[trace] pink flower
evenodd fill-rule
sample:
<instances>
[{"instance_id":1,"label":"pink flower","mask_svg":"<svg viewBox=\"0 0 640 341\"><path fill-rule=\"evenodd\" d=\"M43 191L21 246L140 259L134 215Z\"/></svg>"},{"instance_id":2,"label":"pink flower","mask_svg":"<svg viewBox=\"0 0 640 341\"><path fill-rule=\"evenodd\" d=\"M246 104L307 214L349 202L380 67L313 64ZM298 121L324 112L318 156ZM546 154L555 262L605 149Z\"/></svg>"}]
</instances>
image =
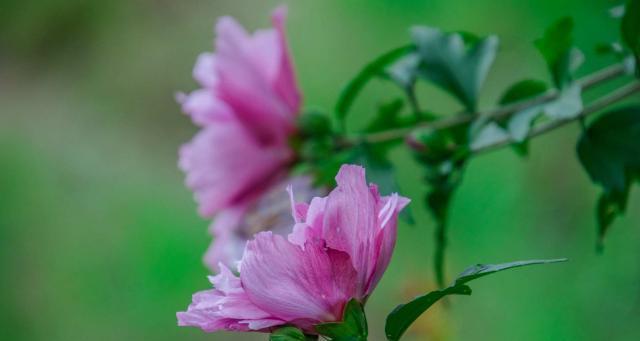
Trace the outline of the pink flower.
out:
<instances>
[{"instance_id":1,"label":"pink flower","mask_svg":"<svg viewBox=\"0 0 640 341\"><path fill-rule=\"evenodd\" d=\"M187 95L178 95L183 109L202 130L189 143L181 147L179 155L179 166L186 174L186 184L194 193L200 215L207 217L218 215L212 227L219 247L211 249L206 258L208 264L223 262L230 264L239 246L241 251L247 238L239 238L237 231L245 225L246 215L252 211L261 197L286 176L294 155L288 144L290 136L296 132L295 121L300 109L301 101L289 55L284 29L286 9L282 7L275 10L272 15L273 29L260 30L252 34L247 33L234 19L227 17L221 18L216 25L216 53L201 53L192 73L202 87Z\"/></svg>"},{"instance_id":2,"label":"pink flower","mask_svg":"<svg viewBox=\"0 0 640 341\"><path fill-rule=\"evenodd\" d=\"M364 169L358 166L344 165L336 176L337 186L327 197L316 197L309 203L292 204L292 211L296 222L293 231L287 238L268 232L258 233L255 238L247 243L237 277L223 265L221 275L210 278L216 289L196 293L187 311L177 314L179 325L199 327L206 331L226 330L259 331L269 332L272 327L290 323L313 334L315 324L342 320L343 306L353 297L363 302L372 292L388 265L395 245L398 213L410 201L395 194L381 198L375 185L367 186Z\"/></svg>"},{"instance_id":3,"label":"pink flower","mask_svg":"<svg viewBox=\"0 0 640 341\"><path fill-rule=\"evenodd\" d=\"M303 176L294 176L285 178L272 186L247 208L225 210L220 213L210 227L210 233L214 238L204 257L205 264L215 272L220 270L218 266L221 263L227 266L233 266L241 259L247 242L255 234L267 228L275 233L287 235L294 223L291 213L290 198L285 191L289 183L296 188L296 199L304 201L308 200L318 195L327 194L322 188L314 188L311 178Z\"/></svg>"}]
</instances>

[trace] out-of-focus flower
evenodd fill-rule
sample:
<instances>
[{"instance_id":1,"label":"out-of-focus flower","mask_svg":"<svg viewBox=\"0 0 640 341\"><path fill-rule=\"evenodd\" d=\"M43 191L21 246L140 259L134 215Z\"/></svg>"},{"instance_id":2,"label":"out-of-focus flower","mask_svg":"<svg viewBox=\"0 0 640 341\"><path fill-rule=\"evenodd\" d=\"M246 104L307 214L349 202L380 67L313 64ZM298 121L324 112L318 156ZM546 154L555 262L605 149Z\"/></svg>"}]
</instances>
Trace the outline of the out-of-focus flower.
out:
<instances>
[{"instance_id":1,"label":"out-of-focus flower","mask_svg":"<svg viewBox=\"0 0 640 341\"><path fill-rule=\"evenodd\" d=\"M199 213L206 218L218 215L213 230L222 243L226 239L231 249L236 241L233 231L247 224L245 217L255 206L262 196L286 176L294 155L289 145L289 138L296 132L295 121L300 109L301 100L288 50L284 29L286 9L282 7L275 10L272 15L273 29L259 30L251 35L233 19L228 17L220 18L216 26L216 52L200 54L193 71L194 77L203 87L187 95L178 95L183 109L202 130L187 144L180 149L179 166L186 174L186 184L194 193ZM209 253L208 259L218 258L216 254L221 255L218 261L229 262L222 256L230 253L219 248Z\"/></svg>"},{"instance_id":2,"label":"out-of-focus flower","mask_svg":"<svg viewBox=\"0 0 640 341\"><path fill-rule=\"evenodd\" d=\"M336 177L337 187L326 197L316 197L309 203L292 203L293 216L296 222L293 231L287 238L268 232L260 232L247 244L236 276L223 265L221 275L209 278L216 288L195 294L188 310L177 314L180 326L197 326L206 331L226 330L259 331L269 332L272 327L287 324L295 325L309 333L314 333L314 324L341 320L344 306L352 298L364 302L374 289L388 265L395 245L398 213L410 201L395 194L381 198L375 185L367 186L364 169L358 166L344 165Z\"/></svg>"},{"instance_id":3,"label":"out-of-focus flower","mask_svg":"<svg viewBox=\"0 0 640 341\"><path fill-rule=\"evenodd\" d=\"M285 235L291 230L294 220L291 214L290 196L285 192L288 184L296 188L295 199L299 201L309 201L315 196L327 194L322 188L314 187L311 178L304 176L293 176L284 179L271 187L246 209L232 210L226 210L220 213L210 227L210 233L214 238L204 257L205 264L214 271L219 271L218 264L222 263L228 266L232 266L241 259L247 241L257 233L267 229L281 235Z\"/></svg>"}]
</instances>

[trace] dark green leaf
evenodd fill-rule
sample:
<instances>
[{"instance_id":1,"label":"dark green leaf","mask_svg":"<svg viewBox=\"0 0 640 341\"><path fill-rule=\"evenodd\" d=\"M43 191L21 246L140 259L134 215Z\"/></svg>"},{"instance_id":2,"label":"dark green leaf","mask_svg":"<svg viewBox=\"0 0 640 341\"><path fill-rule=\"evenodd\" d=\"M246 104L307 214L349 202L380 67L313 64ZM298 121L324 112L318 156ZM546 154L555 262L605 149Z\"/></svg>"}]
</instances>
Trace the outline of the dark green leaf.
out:
<instances>
[{"instance_id":1,"label":"dark green leaf","mask_svg":"<svg viewBox=\"0 0 640 341\"><path fill-rule=\"evenodd\" d=\"M315 326L316 331L321 335L327 337L333 341L367 341L368 329L366 318L361 303L355 299L351 299L344 308L343 321L337 322L319 324Z\"/></svg>"},{"instance_id":2,"label":"dark green leaf","mask_svg":"<svg viewBox=\"0 0 640 341\"><path fill-rule=\"evenodd\" d=\"M628 0L625 8L624 15L621 22L621 27L622 39L635 55L636 65L640 65L640 0ZM640 68L636 68L636 72L640 77Z\"/></svg>"},{"instance_id":3,"label":"dark green leaf","mask_svg":"<svg viewBox=\"0 0 640 341\"><path fill-rule=\"evenodd\" d=\"M604 191L597 205L597 214L601 241L615 217L625 211L630 186L634 180L639 179L640 169L640 143L636 143L640 140L640 106L630 106L605 113L591 124L580 138L577 147L577 154L583 166L589 175L592 181L603 187Z\"/></svg>"},{"instance_id":4,"label":"dark green leaf","mask_svg":"<svg viewBox=\"0 0 640 341\"><path fill-rule=\"evenodd\" d=\"M553 77L554 83L557 87L562 89L571 83L573 79L573 74L584 60L584 56L578 49L573 46L573 31L574 23L572 18L568 17L564 17L556 22L546 30L543 37L535 41L536 46L543 56Z\"/></svg>"},{"instance_id":5,"label":"dark green leaf","mask_svg":"<svg viewBox=\"0 0 640 341\"><path fill-rule=\"evenodd\" d=\"M403 123L399 120L399 116L404 106L404 101L398 98L391 101L383 104L378 107L378 110L376 115L372 121L364 131L370 133L373 132L377 132L401 127Z\"/></svg>"},{"instance_id":6,"label":"dark green leaf","mask_svg":"<svg viewBox=\"0 0 640 341\"><path fill-rule=\"evenodd\" d=\"M365 66L345 87L341 92L335 107L335 111L338 119L340 122L344 122L349 110L358 94L370 80L382 74L386 67L401 57L413 51L414 47L412 46L404 46L392 50L380 56Z\"/></svg>"},{"instance_id":7,"label":"dark green leaf","mask_svg":"<svg viewBox=\"0 0 640 341\"><path fill-rule=\"evenodd\" d=\"M498 37L491 36L475 41L466 37L470 44L465 44L465 38L459 33L446 33L436 28L424 27L417 27L412 30L412 36L421 60L419 68L420 76L434 83L450 93L463 103L469 111L476 111L477 99L480 89L484 82L491 66L496 56L498 45Z\"/></svg>"},{"instance_id":8,"label":"dark green leaf","mask_svg":"<svg viewBox=\"0 0 640 341\"><path fill-rule=\"evenodd\" d=\"M331 122L328 116L322 113L315 111L310 111L304 113L298 117L297 125L303 135L316 137L319 136L329 135L332 131L331 126Z\"/></svg>"},{"instance_id":9,"label":"dark green leaf","mask_svg":"<svg viewBox=\"0 0 640 341\"><path fill-rule=\"evenodd\" d=\"M546 92L548 88L545 82L538 80L529 79L527 80L523 80L512 85L502 96L499 102L499 104L503 105L518 102L523 100L532 98L540 95Z\"/></svg>"},{"instance_id":10,"label":"dark green leaf","mask_svg":"<svg viewBox=\"0 0 640 341\"><path fill-rule=\"evenodd\" d=\"M444 261L446 245L446 237L448 222L448 208L455 190L460 183L468 154L468 138L467 133L468 125L453 128L436 130L429 128L420 129L413 134L410 141L415 140L418 145L413 148L417 159L424 167L426 174L426 180L430 188L425 201L428 209L433 216L436 223L434 259L434 270L439 287L444 287L445 278L444 269Z\"/></svg>"},{"instance_id":11,"label":"dark green leaf","mask_svg":"<svg viewBox=\"0 0 640 341\"><path fill-rule=\"evenodd\" d=\"M624 192L631 179L629 177L640 170L640 143L636 143L640 140L640 106L630 106L611 111L604 114L592 123L581 137L578 144L577 151L581 161L593 181L599 184L609 191Z\"/></svg>"},{"instance_id":12,"label":"dark green leaf","mask_svg":"<svg viewBox=\"0 0 640 341\"><path fill-rule=\"evenodd\" d=\"M620 43L615 42L613 43L603 43L597 44L595 49L596 53L600 54L601 55L611 55L617 58L617 59L621 59L625 54L624 50Z\"/></svg>"},{"instance_id":13,"label":"dark green leaf","mask_svg":"<svg viewBox=\"0 0 640 341\"><path fill-rule=\"evenodd\" d=\"M625 212L628 196L628 191L623 193L613 192L603 192L599 198L596 209L596 216L598 224L598 239L596 245L596 249L600 252L604 249L604 239L609 228L617 216Z\"/></svg>"},{"instance_id":14,"label":"dark green leaf","mask_svg":"<svg viewBox=\"0 0 640 341\"><path fill-rule=\"evenodd\" d=\"M317 337L313 336L305 335L299 328L289 326L285 326L277 329L270 334L269 339L271 341L306 341L317 340Z\"/></svg>"},{"instance_id":15,"label":"dark green leaf","mask_svg":"<svg viewBox=\"0 0 640 341\"><path fill-rule=\"evenodd\" d=\"M472 289L465 284L471 281L484 276L508 269L538 264L545 264L566 261L566 259L556 259L552 260L537 260L519 261L510 263L491 265L484 265L480 264L470 267L461 273L451 286L441 290L437 290L416 298L409 302L398 306L388 315L385 327L385 331L388 341L394 341L399 340L400 338L413 322L436 302L443 297L449 295L471 295Z\"/></svg>"}]
</instances>

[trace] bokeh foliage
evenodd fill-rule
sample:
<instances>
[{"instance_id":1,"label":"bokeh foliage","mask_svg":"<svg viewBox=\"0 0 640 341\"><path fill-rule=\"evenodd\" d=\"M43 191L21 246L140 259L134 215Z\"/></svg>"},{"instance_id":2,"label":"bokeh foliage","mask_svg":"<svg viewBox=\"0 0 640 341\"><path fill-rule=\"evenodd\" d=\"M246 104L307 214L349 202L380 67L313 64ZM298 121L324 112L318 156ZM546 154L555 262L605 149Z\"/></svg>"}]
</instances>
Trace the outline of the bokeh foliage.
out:
<instances>
[{"instance_id":1,"label":"bokeh foliage","mask_svg":"<svg viewBox=\"0 0 640 341\"><path fill-rule=\"evenodd\" d=\"M10 340L116 340L131 339L168 340L226 340L265 339L261 336L227 334L206 335L196 329L176 328L175 311L186 308L191 293L206 286L206 271L199 260L208 243L207 223L196 216L195 207L175 165L177 147L195 131L173 100L173 92L196 87L189 74L197 53L211 48L213 20L228 13L253 28L264 26L275 1L105 1L49 0L33 2L6 0L0 4L0 300L0 338ZM573 261L532 276L497 276L474 283L475 294L463 303L425 314L408 333L406 340L440 339L533 340L637 340L640 336L640 228L640 192L630 196L626 215L615 223L602 256L592 250L597 230L592 211L599 194L580 166L573 150L580 130L575 126L532 141L528 158L523 161L507 149L471 162L451 208L448 277L467 264L544 257L568 256ZM545 73L546 67L532 44L548 24L570 13L579 27L573 37L590 61L579 72L588 73L612 61L596 55L590 47L618 35L618 25L606 16L612 1L543 0L451 1L313 1L289 1L291 45L307 104L330 110L341 87L366 61L410 39L406 29L416 24L501 36L501 51L482 91L487 101L496 102L507 85ZM381 339L385 315L398 303L435 287L431 269L434 221L421 207L415 206L415 226L401 225L398 248L388 272L366 309L373 339ZM346 127L365 129L377 106L403 94L381 82L368 87L352 109ZM424 196L423 171L414 167L398 167L400 186L407 197L418 198ZM422 103L448 113L463 109L437 88L422 84L417 90ZM413 165L411 155L395 149L390 152L394 163Z\"/></svg>"}]
</instances>

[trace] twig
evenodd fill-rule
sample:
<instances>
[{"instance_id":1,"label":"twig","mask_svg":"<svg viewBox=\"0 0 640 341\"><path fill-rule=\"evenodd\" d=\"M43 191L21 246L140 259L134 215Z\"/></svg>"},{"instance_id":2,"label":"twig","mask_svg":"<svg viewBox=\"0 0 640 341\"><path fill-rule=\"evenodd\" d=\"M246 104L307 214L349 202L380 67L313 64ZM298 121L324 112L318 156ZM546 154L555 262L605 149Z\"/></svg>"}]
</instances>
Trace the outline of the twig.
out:
<instances>
[{"instance_id":1,"label":"twig","mask_svg":"<svg viewBox=\"0 0 640 341\"><path fill-rule=\"evenodd\" d=\"M576 116L571 118L555 120L542 124L531 130L527 137L529 138L541 135L548 132L577 120L581 120L592 114L601 110L633 94L640 92L640 82L635 81L622 87L595 101ZM476 155L495 150L514 142L510 137L474 150L473 154Z\"/></svg>"},{"instance_id":2,"label":"twig","mask_svg":"<svg viewBox=\"0 0 640 341\"><path fill-rule=\"evenodd\" d=\"M411 127L395 129L365 135L355 138L370 143L376 143L403 138L417 128L424 128L428 127L436 130L449 128L455 126L468 123L481 116L492 119L497 119L509 116L526 108L548 102L558 97L560 93L556 90L552 90L532 99L514 103L493 110L485 113L475 114L466 112L453 116L448 117L432 122L430 122ZM624 75L625 69L623 64L616 64L598 71L582 78L577 81L578 85L584 90L591 88L596 85L618 77Z\"/></svg>"}]
</instances>

